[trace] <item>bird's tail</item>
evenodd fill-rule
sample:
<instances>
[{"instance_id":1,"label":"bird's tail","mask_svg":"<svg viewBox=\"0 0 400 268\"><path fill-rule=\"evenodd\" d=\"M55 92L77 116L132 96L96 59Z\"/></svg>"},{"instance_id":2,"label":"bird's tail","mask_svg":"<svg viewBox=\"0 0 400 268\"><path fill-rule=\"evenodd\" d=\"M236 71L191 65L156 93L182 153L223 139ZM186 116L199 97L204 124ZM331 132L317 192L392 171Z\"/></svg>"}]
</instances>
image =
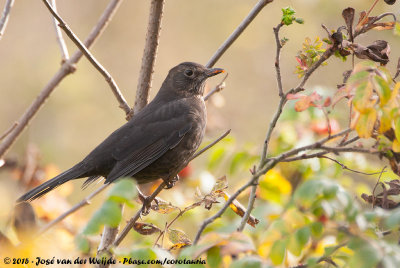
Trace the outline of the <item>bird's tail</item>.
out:
<instances>
[{"instance_id":1,"label":"bird's tail","mask_svg":"<svg viewBox=\"0 0 400 268\"><path fill-rule=\"evenodd\" d=\"M23 202L26 201L31 201L40 197L52 190L65 183L71 180L83 177L85 172L82 167L82 163L80 163L60 174L46 182L29 191L20 197L17 201L17 203Z\"/></svg>"}]
</instances>

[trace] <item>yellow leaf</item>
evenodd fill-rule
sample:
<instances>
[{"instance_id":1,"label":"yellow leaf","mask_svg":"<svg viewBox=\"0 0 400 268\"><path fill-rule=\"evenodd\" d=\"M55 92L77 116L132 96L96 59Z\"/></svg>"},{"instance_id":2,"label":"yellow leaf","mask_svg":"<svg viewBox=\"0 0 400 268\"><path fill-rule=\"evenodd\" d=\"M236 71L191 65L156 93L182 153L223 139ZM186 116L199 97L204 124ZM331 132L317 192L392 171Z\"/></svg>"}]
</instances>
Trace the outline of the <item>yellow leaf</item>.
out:
<instances>
[{"instance_id":1,"label":"yellow leaf","mask_svg":"<svg viewBox=\"0 0 400 268\"><path fill-rule=\"evenodd\" d=\"M380 119L380 125L379 132L382 133L386 132L387 130L391 129L391 118L390 113L392 112L388 109L384 108L382 110L382 115Z\"/></svg>"},{"instance_id":2,"label":"yellow leaf","mask_svg":"<svg viewBox=\"0 0 400 268\"><path fill-rule=\"evenodd\" d=\"M273 169L269 171L261 178L260 183L259 194L260 198L262 198L266 200L273 201L280 203L282 195L286 196L290 194L292 190L292 186L288 180L276 169Z\"/></svg>"},{"instance_id":3,"label":"yellow leaf","mask_svg":"<svg viewBox=\"0 0 400 268\"><path fill-rule=\"evenodd\" d=\"M400 151L400 143L396 138L393 142L392 146L392 150L397 153L399 153Z\"/></svg>"},{"instance_id":4,"label":"yellow leaf","mask_svg":"<svg viewBox=\"0 0 400 268\"><path fill-rule=\"evenodd\" d=\"M360 114L359 118L355 127L356 130L358 134L361 138L370 138L377 118L377 115L376 110L372 109L367 113Z\"/></svg>"}]
</instances>

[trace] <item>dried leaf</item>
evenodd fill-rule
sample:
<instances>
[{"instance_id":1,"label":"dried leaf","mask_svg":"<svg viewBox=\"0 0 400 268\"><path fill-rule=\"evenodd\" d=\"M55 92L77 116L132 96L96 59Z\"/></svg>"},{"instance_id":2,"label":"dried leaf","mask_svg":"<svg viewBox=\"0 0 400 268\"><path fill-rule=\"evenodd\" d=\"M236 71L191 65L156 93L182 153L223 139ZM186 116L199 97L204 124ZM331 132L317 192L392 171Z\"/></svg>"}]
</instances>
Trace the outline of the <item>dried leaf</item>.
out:
<instances>
[{"instance_id":1,"label":"dried leaf","mask_svg":"<svg viewBox=\"0 0 400 268\"><path fill-rule=\"evenodd\" d=\"M353 30L354 16L355 12L354 8L348 7L342 11L342 15L345 21L347 28L348 31L350 36L350 41L353 42Z\"/></svg>"},{"instance_id":2,"label":"dried leaf","mask_svg":"<svg viewBox=\"0 0 400 268\"><path fill-rule=\"evenodd\" d=\"M142 235L149 235L153 234L157 232L161 232L161 229L150 223L146 223L136 222L133 227L133 229L137 232Z\"/></svg>"},{"instance_id":3,"label":"dried leaf","mask_svg":"<svg viewBox=\"0 0 400 268\"><path fill-rule=\"evenodd\" d=\"M15 206L13 224L14 227L20 240L30 239L33 234L36 233L37 225L37 221L35 212L32 207L30 203L24 202L25 203L20 203Z\"/></svg>"},{"instance_id":4,"label":"dried leaf","mask_svg":"<svg viewBox=\"0 0 400 268\"><path fill-rule=\"evenodd\" d=\"M220 192L228 187L227 179L226 176L221 176L223 177L218 178L212 190L212 193L216 193Z\"/></svg>"},{"instance_id":5,"label":"dried leaf","mask_svg":"<svg viewBox=\"0 0 400 268\"><path fill-rule=\"evenodd\" d=\"M168 229L168 236L169 240L173 243L175 248L180 248L184 246L191 245L192 243L190 239L188 237L183 231L175 229Z\"/></svg>"},{"instance_id":6,"label":"dried leaf","mask_svg":"<svg viewBox=\"0 0 400 268\"><path fill-rule=\"evenodd\" d=\"M163 200L158 198L156 204L151 206L151 209L159 213L163 214L167 214L171 213L171 212L179 209L178 207L174 206L169 202L167 202Z\"/></svg>"},{"instance_id":7,"label":"dried leaf","mask_svg":"<svg viewBox=\"0 0 400 268\"><path fill-rule=\"evenodd\" d=\"M230 208L238 215L243 218L244 214L245 214L246 210L242 204L237 200L236 199L230 204ZM248 224L255 228L255 227L259 222L259 220L254 217L255 216L250 215L247 221ZM227 200L231 197L226 193L224 193L224 199Z\"/></svg>"}]
</instances>

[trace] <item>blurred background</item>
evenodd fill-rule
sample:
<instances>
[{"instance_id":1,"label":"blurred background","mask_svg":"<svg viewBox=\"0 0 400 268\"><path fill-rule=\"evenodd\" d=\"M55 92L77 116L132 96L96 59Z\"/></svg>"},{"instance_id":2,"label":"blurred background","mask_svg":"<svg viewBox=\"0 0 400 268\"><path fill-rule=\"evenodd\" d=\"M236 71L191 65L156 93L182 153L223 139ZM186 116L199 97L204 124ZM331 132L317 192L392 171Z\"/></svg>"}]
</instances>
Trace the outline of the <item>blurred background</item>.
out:
<instances>
[{"instance_id":1,"label":"blurred background","mask_svg":"<svg viewBox=\"0 0 400 268\"><path fill-rule=\"evenodd\" d=\"M327 37L321 26L323 22L331 31L344 24L341 13L349 4L359 12L369 6L374 1L356 0L350 1L342 0L332 1L304 0L300 1L280 0L268 5L217 63L215 67L224 68L229 74L224 91L214 96L209 103L209 127L204 142L210 142L227 129L232 129L231 136L242 150L250 143L254 154L259 153L270 120L276 108L278 99L275 76L274 61L276 48L272 28L278 24L282 14L280 9L291 5L296 11L296 16L304 19L305 24L282 28L280 35L289 39L282 51L281 69L285 91L295 86L300 81L294 73L296 62L295 57L305 38ZM48 177L68 168L81 159L115 129L125 123L125 116L104 79L83 57L78 64L76 72L64 79L6 155L7 158L23 161L28 147L38 150L40 164L44 166ZM18 119L60 67L61 58L51 16L41 1L16 1L5 34L0 43L0 133L4 132ZM257 1L223 0L207 0L197 1L176 0L166 1L160 40L152 85L151 96L155 95L170 68L184 61L193 61L205 64L253 7ZM134 101L148 21L149 1L124 1L118 10L110 24L91 50L100 63L111 73L131 107ZM109 2L105 0L57 0L57 7L60 14L79 38L83 41ZM341 72L333 72L341 63L340 59L333 57L310 79L307 89L320 88L320 93L331 97L342 80ZM9 174L2 172L0 176L0 196L8 196L5 208L12 208L12 202L26 189L19 189L17 184L9 183ZM359 38L360 43L370 44L375 39L386 39L392 48L400 46L400 40L389 31L376 32L373 39ZM72 186L66 186L68 199L73 203L89 193L93 188L80 192L78 183L70 183L78 190L71 196ZM399 1L391 7L380 2L371 15L390 11L399 16L400 4ZM208 161L209 154L196 159L193 165L194 170ZM10 210L1 210L0 227L5 226L4 219L8 217ZM70 54L76 51L75 45L64 35ZM222 76L208 81L210 89L218 84ZM393 49L391 59L397 59L400 55L400 49ZM397 62L393 61L387 65L393 71ZM92 206L82 211L90 211L97 208ZM0 7L4 6L5 0L0 0ZM351 60L346 65L351 69ZM215 176L224 175L222 171Z\"/></svg>"}]
</instances>

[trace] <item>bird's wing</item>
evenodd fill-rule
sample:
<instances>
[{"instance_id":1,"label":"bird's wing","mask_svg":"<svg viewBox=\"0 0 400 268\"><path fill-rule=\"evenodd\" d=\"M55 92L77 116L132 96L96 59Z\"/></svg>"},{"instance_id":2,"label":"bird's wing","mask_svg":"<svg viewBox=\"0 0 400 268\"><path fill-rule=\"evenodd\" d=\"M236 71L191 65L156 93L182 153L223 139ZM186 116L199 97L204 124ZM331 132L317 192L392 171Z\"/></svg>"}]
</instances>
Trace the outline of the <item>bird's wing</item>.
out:
<instances>
[{"instance_id":1,"label":"bird's wing","mask_svg":"<svg viewBox=\"0 0 400 268\"><path fill-rule=\"evenodd\" d=\"M177 127L175 123L175 129L169 129L172 122L167 123L161 124L157 127L163 128L160 136L157 140L138 150L132 152L126 155L123 159L119 160L109 174L106 179L106 183L109 183L121 177L133 176L140 171L146 167L151 164L163 155L170 149L174 148L182 139L187 132L191 129L192 125L191 123L186 122Z\"/></svg>"},{"instance_id":2,"label":"bird's wing","mask_svg":"<svg viewBox=\"0 0 400 268\"><path fill-rule=\"evenodd\" d=\"M106 179L106 183L111 182L121 177L128 176L133 176L159 158L169 150L175 147L192 127L192 122L188 117L190 108L183 102L177 101L162 105L152 110L152 113L142 113L146 116L141 116L133 119L124 127L114 133L110 136L110 142L105 142L113 146L111 154L116 162Z\"/></svg>"}]
</instances>

